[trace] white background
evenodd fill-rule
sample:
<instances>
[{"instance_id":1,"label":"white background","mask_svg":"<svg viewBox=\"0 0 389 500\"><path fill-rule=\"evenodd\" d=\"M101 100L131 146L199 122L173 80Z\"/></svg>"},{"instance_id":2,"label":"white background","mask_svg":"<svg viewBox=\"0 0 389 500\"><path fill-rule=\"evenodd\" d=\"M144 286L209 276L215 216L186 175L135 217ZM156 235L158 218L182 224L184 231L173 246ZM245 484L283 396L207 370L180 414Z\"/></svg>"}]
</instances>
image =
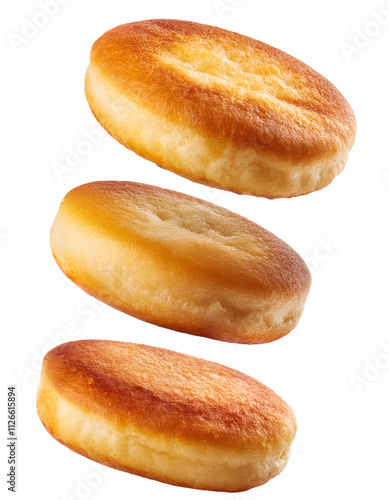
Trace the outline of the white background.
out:
<instances>
[{"instance_id":1,"label":"white background","mask_svg":"<svg viewBox=\"0 0 389 500\"><path fill-rule=\"evenodd\" d=\"M43 8L34 0L2 3L0 15L2 76L1 112L0 252L2 361L1 414L1 496L6 489L6 385L18 385L18 493L19 499L106 499L153 498L214 500L235 498L241 500L270 499L388 498L389 348L388 293L389 117L389 0L260 0L215 0L63 1L49 20L39 15ZM295 199L272 201L205 188L163 170L122 147L99 127L89 110L82 87L92 42L107 30L119 24L149 18L179 18L217 25L265 41L303 60L332 81L353 105L358 121L358 136L344 172L325 190ZM248 346L229 344L170 331L147 324L94 301L61 274L49 251L49 231L60 202L68 190L82 183L104 179L141 181L180 191L217 203L252 219L285 240L304 257L312 270L313 284L302 319L296 329L286 337L267 345ZM233 494L182 489L106 468L95 469L94 463L66 449L47 434L36 413L35 402L41 356L56 343L77 338L104 338L152 344L210 359L244 371L270 386L292 406L300 423L290 463L282 474L264 486L245 493ZM56 175L54 165L65 164L68 151L79 147L85 156L63 176ZM26 20L43 24L20 43ZM99 144L85 146L85 131L99 136ZM374 12L383 11L381 25L374 21Z\"/></svg>"}]
</instances>

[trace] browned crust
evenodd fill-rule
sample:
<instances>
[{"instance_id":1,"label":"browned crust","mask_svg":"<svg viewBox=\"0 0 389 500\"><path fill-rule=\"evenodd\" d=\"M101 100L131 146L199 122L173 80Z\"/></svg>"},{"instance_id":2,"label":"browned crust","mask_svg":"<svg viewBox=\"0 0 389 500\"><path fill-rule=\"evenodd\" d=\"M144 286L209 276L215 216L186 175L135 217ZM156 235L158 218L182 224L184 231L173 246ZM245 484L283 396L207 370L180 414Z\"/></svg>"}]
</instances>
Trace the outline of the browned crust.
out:
<instances>
[{"instance_id":1,"label":"browned crust","mask_svg":"<svg viewBox=\"0 0 389 500\"><path fill-rule=\"evenodd\" d=\"M143 199L146 207L151 199L160 199L169 210L169 200L184 200L194 212L200 207L217 214L227 227L230 222L235 224L235 231L243 236L248 233L254 237L259 248L264 248L264 258L256 258L249 254L241 262L237 259L233 262L225 261L208 263L198 254L180 254L180 258L193 272L207 280L211 279L221 285L243 288L253 287L267 294L276 296L281 293L291 297L307 290L311 284L311 275L305 263L298 253L285 242L263 227L236 213L207 201L179 192L146 184L127 181L96 181L78 186L67 193L61 205L59 212L63 211L65 216L70 216L94 227L97 233L112 234L113 238L128 244L141 244L143 239L133 231L131 221L123 221L127 203L132 200ZM161 261L171 259L174 266L174 241L170 241L169 234L165 233L166 241L169 247L144 239L144 244L151 246L150 250L158 252L161 257ZM204 252L211 250L204 245Z\"/></svg>"},{"instance_id":2,"label":"browned crust","mask_svg":"<svg viewBox=\"0 0 389 500\"><path fill-rule=\"evenodd\" d=\"M147 433L180 438L184 441L200 443L248 452L252 450L275 448L285 440L290 443L294 437L296 426L294 414L288 405L270 389L253 378L225 366L161 348L130 343L98 340L81 340L60 345L50 351L44 358L43 367L46 377L61 396L87 411L101 416L113 423L119 428L129 426Z\"/></svg>"},{"instance_id":3,"label":"browned crust","mask_svg":"<svg viewBox=\"0 0 389 500\"><path fill-rule=\"evenodd\" d=\"M290 332L298 322L311 282L309 270L299 255L287 244L260 226L234 213L205 201L172 191L137 183L110 181L102 181L79 186L67 194L62 203L52 229L51 245L54 258L63 272L87 293L126 313L158 325L176 330L226 341L247 343L270 342ZM186 290L187 296L181 305L174 301L165 314L157 306L135 307L126 291L118 298L112 298L116 291L103 275L104 269L119 264L123 273L130 274L138 273L137 286L148 289L142 273L147 259L156 263L155 277L161 275L158 292L174 293L178 286ZM269 321L260 327L254 324L242 331L248 315L262 308L264 315L269 314ZM204 307L219 301L225 311L224 320L204 317ZM146 214L155 216L154 232L150 235L148 220L138 221ZM138 265L126 259L127 252L140 255ZM190 224L201 220L203 233L197 234ZM177 217L171 226L158 217L163 215ZM92 257L85 257L92 252L95 265L86 270L85 262L90 263ZM155 204L164 209L164 214L159 214ZM218 231L226 232L228 236L219 237ZM266 301L267 307L260 306Z\"/></svg>"},{"instance_id":4,"label":"browned crust","mask_svg":"<svg viewBox=\"0 0 389 500\"><path fill-rule=\"evenodd\" d=\"M137 22L121 25L107 32L94 43L91 54L91 64L95 66L126 95L145 105L156 114L168 117L202 133L230 141L239 147L249 146L274 155L296 166L301 162L329 156L329 152L351 148L354 141L356 126L355 116L349 104L339 91L326 79L301 61L269 45L245 36L216 27L185 21L164 19ZM280 112L265 99L239 92L238 88L194 83L185 73L161 62L161 56L188 42L197 43L211 48L215 46L224 50L226 56L237 47L245 51L248 61L258 58L264 61L264 72L276 66L286 86L290 85L294 89L302 87L305 91L298 97L281 94L276 98L295 107L296 113ZM299 122L299 111L308 112L311 119L307 123Z\"/></svg>"}]
</instances>

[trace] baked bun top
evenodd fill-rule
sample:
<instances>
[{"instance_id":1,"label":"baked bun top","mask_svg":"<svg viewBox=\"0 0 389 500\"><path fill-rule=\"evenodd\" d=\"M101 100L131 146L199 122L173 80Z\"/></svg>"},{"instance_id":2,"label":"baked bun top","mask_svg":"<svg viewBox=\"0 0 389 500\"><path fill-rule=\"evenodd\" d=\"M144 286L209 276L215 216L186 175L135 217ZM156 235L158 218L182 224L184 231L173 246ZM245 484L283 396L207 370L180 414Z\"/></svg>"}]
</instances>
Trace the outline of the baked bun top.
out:
<instances>
[{"instance_id":1,"label":"baked bun top","mask_svg":"<svg viewBox=\"0 0 389 500\"><path fill-rule=\"evenodd\" d=\"M166 434L191 442L211 443L224 449L243 447L245 454L251 449L258 452L272 449L275 453L279 446L280 452L293 440L296 430L296 423L293 411L278 395L258 381L240 372L222 365L165 349L132 343L100 340L82 340L62 344L48 352L44 358L43 367L46 383L57 390L59 394L87 412L91 412L111 421L118 427L129 425L141 431L157 435Z\"/></svg>"},{"instance_id":2,"label":"baked bun top","mask_svg":"<svg viewBox=\"0 0 389 500\"><path fill-rule=\"evenodd\" d=\"M311 275L303 259L286 243L262 227L247 219L224 208L191 196L154 186L126 181L98 181L76 187L67 194L61 204L60 211L63 218L84 233L92 233L96 242L110 240L127 248L137 249L156 256L161 266L179 268L182 280L194 275L205 283L214 283L215 289L226 288L250 291L254 294L260 292L270 298L287 298L305 294L311 286ZM138 265L147 266L147 260Z\"/></svg>"},{"instance_id":3,"label":"baked bun top","mask_svg":"<svg viewBox=\"0 0 389 500\"><path fill-rule=\"evenodd\" d=\"M145 105L155 113L187 125L203 134L211 134L241 147L252 147L285 162L291 162L291 167L329 157L334 153L346 156L354 141L356 129L355 116L348 102L330 82L306 64L282 51L257 40L220 28L187 21L162 19L136 22L122 25L107 32L94 43L91 54L91 66L114 83L117 89L137 102Z\"/></svg>"}]
</instances>

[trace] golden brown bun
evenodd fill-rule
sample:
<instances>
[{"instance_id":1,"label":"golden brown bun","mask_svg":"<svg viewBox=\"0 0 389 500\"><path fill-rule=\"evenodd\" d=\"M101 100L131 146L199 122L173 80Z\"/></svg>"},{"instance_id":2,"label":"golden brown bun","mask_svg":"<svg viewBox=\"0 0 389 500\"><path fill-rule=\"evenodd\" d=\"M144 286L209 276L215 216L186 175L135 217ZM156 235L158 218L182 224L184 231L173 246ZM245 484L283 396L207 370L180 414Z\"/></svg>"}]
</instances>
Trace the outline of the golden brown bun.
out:
<instances>
[{"instance_id":1,"label":"golden brown bun","mask_svg":"<svg viewBox=\"0 0 389 500\"><path fill-rule=\"evenodd\" d=\"M48 352L44 358L37 400L38 414L49 433L67 447L89 458L114 468L172 484L194 488L224 491L241 491L260 485L277 475L285 467L296 430L295 416L289 406L269 388L249 376L225 366L168 350L144 345L100 340L83 340L63 344Z\"/></svg>"},{"instance_id":2,"label":"golden brown bun","mask_svg":"<svg viewBox=\"0 0 389 500\"><path fill-rule=\"evenodd\" d=\"M74 189L65 196L51 230L51 246L54 257L62 271L81 288L91 295L124 312L146 321L175 330L231 342L246 343L268 342L283 336L293 329L301 315L311 282L309 270L297 253L285 243L261 227L242 217L216 205L176 192L138 183L107 181L89 183Z\"/></svg>"},{"instance_id":3,"label":"golden brown bun","mask_svg":"<svg viewBox=\"0 0 389 500\"><path fill-rule=\"evenodd\" d=\"M302 195L326 186L342 171L355 138L356 124L354 113L345 98L330 82L304 63L281 51L251 38L216 27L178 20L150 20L121 25L107 32L93 44L85 85L86 96L93 113L102 126L118 141L144 158L191 180L239 193L276 198Z\"/></svg>"}]
</instances>

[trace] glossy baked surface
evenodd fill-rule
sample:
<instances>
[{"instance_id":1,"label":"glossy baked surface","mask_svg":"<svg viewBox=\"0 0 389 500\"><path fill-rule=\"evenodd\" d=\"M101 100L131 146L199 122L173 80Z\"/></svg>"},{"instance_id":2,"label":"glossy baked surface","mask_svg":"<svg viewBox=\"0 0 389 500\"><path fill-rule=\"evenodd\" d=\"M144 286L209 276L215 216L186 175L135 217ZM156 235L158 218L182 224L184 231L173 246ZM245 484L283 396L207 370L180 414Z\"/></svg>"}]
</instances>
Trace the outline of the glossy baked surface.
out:
<instances>
[{"instance_id":1,"label":"glossy baked surface","mask_svg":"<svg viewBox=\"0 0 389 500\"><path fill-rule=\"evenodd\" d=\"M178 20L149 20L121 25L107 32L94 43L86 79L86 95L93 113L107 131L127 147L161 166L198 182L237 192L275 198L301 195L326 186L343 169L355 137L356 123L352 109L340 92L327 80L311 68L297 59L260 41L216 27Z\"/></svg>"},{"instance_id":2,"label":"glossy baked surface","mask_svg":"<svg viewBox=\"0 0 389 500\"><path fill-rule=\"evenodd\" d=\"M288 333L297 323L301 315L311 282L309 270L299 255L288 245L260 226L230 211L199 199L153 186L128 182L105 181L86 184L78 187L68 193L61 204L51 230L51 248L58 265L67 276L88 293L114 307L143 320L176 330L226 341L242 343L258 343L272 341Z\"/></svg>"},{"instance_id":3,"label":"glossy baked surface","mask_svg":"<svg viewBox=\"0 0 389 500\"><path fill-rule=\"evenodd\" d=\"M50 351L44 358L37 405L40 417L47 430L58 440L75 451L112 467L174 484L196 488L226 491L240 491L263 483L278 474L287 463L290 446L296 431L295 417L289 406L271 390L256 380L228 367L164 349L136 344L98 340L84 340L63 344Z\"/></svg>"}]
</instances>

